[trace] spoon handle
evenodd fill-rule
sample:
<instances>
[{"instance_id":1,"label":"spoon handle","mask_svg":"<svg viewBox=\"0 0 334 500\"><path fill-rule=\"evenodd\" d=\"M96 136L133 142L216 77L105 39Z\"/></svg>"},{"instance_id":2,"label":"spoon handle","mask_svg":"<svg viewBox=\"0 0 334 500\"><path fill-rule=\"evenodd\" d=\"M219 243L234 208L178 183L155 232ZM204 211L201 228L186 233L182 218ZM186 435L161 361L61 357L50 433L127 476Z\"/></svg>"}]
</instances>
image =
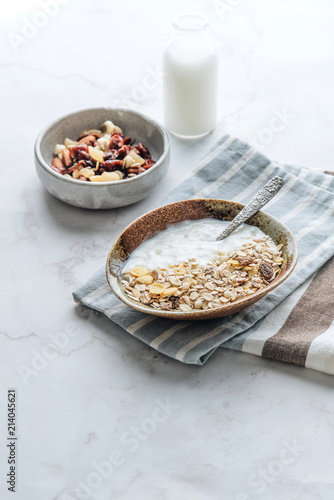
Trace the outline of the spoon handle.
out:
<instances>
[{"instance_id":1,"label":"spoon handle","mask_svg":"<svg viewBox=\"0 0 334 500\"><path fill-rule=\"evenodd\" d=\"M222 240L228 236L232 232L251 217L273 198L278 192L284 184L284 180L280 177L276 176L269 181L256 195L239 213L231 222L227 227L216 239L216 241Z\"/></svg>"}]
</instances>

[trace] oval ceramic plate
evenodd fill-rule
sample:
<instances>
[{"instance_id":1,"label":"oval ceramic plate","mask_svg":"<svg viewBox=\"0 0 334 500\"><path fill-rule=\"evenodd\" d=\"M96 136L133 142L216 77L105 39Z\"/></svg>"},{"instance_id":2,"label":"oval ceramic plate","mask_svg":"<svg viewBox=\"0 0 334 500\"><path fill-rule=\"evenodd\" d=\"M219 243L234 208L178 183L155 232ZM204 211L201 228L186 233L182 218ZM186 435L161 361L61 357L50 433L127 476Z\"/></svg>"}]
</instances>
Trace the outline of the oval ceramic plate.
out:
<instances>
[{"instance_id":1,"label":"oval ceramic plate","mask_svg":"<svg viewBox=\"0 0 334 500\"><path fill-rule=\"evenodd\" d=\"M109 253L106 265L106 276L111 289L116 296L127 305L141 312L178 320L200 320L221 317L238 312L254 303L278 286L290 275L296 264L298 257L298 248L296 240L290 230L277 219L261 211L257 212L254 216L249 219L248 224L256 226L272 238L277 245L282 244L283 262L280 272L270 284L251 295L213 309L195 310L191 312L171 311L165 311L153 308L131 299L125 292L121 282L122 276L122 268L129 255L144 241L150 238L159 232L165 230L169 225L188 220L198 220L204 218L215 218L228 221L233 219L240 211L245 206L235 202L216 199L198 199L196 200L187 200L170 204L151 211L136 220L126 228L116 241Z\"/></svg>"}]
</instances>

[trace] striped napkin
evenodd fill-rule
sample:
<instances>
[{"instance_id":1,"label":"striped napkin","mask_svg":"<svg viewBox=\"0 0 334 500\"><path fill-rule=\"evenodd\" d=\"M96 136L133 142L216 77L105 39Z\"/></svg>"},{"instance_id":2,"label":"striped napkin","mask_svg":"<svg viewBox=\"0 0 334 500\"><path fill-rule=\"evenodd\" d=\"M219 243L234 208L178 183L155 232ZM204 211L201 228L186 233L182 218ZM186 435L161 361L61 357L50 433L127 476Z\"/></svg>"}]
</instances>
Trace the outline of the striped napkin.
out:
<instances>
[{"instance_id":1,"label":"striped napkin","mask_svg":"<svg viewBox=\"0 0 334 500\"><path fill-rule=\"evenodd\" d=\"M113 295L107 284L104 266L73 294L75 301L101 312L128 332L162 353L184 363L202 365L220 347L243 351L265 357L295 364L334 374L334 254L334 176L301 167L273 162L247 144L229 136L224 136L208 154L165 199L163 204L190 198L221 198L246 204L265 183L278 174L285 180L285 185L264 210L278 218L291 229L298 242L300 255L298 263L290 278L255 304L237 314L222 318L203 321L177 321L144 314L127 307Z\"/></svg>"}]
</instances>

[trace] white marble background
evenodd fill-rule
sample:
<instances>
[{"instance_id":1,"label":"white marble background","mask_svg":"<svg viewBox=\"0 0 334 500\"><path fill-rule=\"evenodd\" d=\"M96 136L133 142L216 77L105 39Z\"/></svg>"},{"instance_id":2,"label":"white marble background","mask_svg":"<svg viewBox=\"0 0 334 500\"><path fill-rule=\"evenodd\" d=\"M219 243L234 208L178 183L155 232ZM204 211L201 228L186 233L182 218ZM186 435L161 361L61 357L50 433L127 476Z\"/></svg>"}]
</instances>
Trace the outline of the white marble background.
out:
<instances>
[{"instance_id":1,"label":"white marble background","mask_svg":"<svg viewBox=\"0 0 334 500\"><path fill-rule=\"evenodd\" d=\"M133 218L158 205L164 196L222 134L230 133L255 144L273 159L302 164L311 168L333 170L333 37L334 4L329 0L237 0L205 1L170 0L164 2L125 0L53 0L53 14L43 14L47 1L13 0L1 5L1 206L0 445L0 498L23 500L67 500L85 498L97 500L251 500L259 498L271 500L328 500L333 498L333 418L334 414L333 377L240 353L219 350L204 367L185 366L156 353L103 318L74 307L70 293L103 263L113 240ZM171 138L172 160L168 176L150 197L135 206L104 212L85 211L68 206L51 197L41 186L33 169L33 140L42 127L63 114L86 107L128 105L162 121L161 81L159 73L162 52L170 33L170 21L175 15L189 11L203 13L211 19L220 59L219 120L214 133L193 145ZM6 396L8 387L16 387L18 396L17 493L7 492ZM285 115L283 130L274 133L269 129L277 112ZM143 87L147 73L155 72L156 88L149 92ZM58 351L52 357L47 344L58 341Z\"/></svg>"}]
</instances>

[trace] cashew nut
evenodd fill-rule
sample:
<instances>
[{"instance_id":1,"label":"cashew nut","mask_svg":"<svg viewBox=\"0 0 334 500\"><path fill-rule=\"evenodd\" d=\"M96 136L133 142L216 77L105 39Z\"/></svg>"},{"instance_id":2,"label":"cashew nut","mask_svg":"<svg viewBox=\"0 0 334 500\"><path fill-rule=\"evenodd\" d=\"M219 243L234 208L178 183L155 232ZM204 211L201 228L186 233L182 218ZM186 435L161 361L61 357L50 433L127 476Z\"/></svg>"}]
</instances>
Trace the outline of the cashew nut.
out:
<instances>
[{"instance_id":1,"label":"cashew nut","mask_svg":"<svg viewBox=\"0 0 334 500\"><path fill-rule=\"evenodd\" d=\"M109 120L105 121L100 127L101 132L104 133L112 134L113 133L118 133L122 134L122 129L119 127L115 125Z\"/></svg>"},{"instance_id":2,"label":"cashew nut","mask_svg":"<svg viewBox=\"0 0 334 500\"><path fill-rule=\"evenodd\" d=\"M101 182L117 181L121 179L120 178L119 175L115 172L106 172L106 171L101 174Z\"/></svg>"},{"instance_id":3,"label":"cashew nut","mask_svg":"<svg viewBox=\"0 0 334 500\"><path fill-rule=\"evenodd\" d=\"M111 134L105 134L97 140L97 144L98 143L101 150L106 151L109 149L110 135Z\"/></svg>"},{"instance_id":4,"label":"cashew nut","mask_svg":"<svg viewBox=\"0 0 334 500\"><path fill-rule=\"evenodd\" d=\"M88 168L82 168L80 171L80 175L82 175L86 177L87 178L89 178L95 175L94 171Z\"/></svg>"},{"instance_id":5,"label":"cashew nut","mask_svg":"<svg viewBox=\"0 0 334 500\"><path fill-rule=\"evenodd\" d=\"M99 138L101 135L101 131L97 129L88 129L90 130L86 130L81 133L81 137L92 135L97 135Z\"/></svg>"},{"instance_id":6,"label":"cashew nut","mask_svg":"<svg viewBox=\"0 0 334 500\"><path fill-rule=\"evenodd\" d=\"M53 154L56 156L60 156L58 155L61 154L64 149L66 148L65 145L61 144L56 144L54 148Z\"/></svg>"},{"instance_id":7,"label":"cashew nut","mask_svg":"<svg viewBox=\"0 0 334 500\"><path fill-rule=\"evenodd\" d=\"M89 153L90 155L95 161L102 162L104 161L103 152L100 150L91 146L89 146Z\"/></svg>"},{"instance_id":8,"label":"cashew nut","mask_svg":"<svg viewBox=\"0 0 334 500\"><path fill-rule=\"evenodd\" d=\"M124 167L127 168L134 164L135 162L134 158L128 154L128 155L124 157L123 162Z\"/></svg>"},{"instance_id":9,"label":"cashew nut","mask_svg":"<svg viewBox=\"0 0 334 500\"><path fill-rule=\"evenodd\" d=\"M74 179L78 179L81 174L80 172L82 171L78 169L75 169L72 174L72 176Z\"/></svg>"},{"instance_id":10,"label":"cashew nut","mask_svg":"<svg viewBox=\"0 0 334 500\"><path fill-rule=\"evenodd\" d=\"M64 144L67 149L70 146L74 146L78 144L78 142L76 141L74 141L68 138L67 137L64 141Z\"/></svg>"},{"instance_id":11,"label":"cashew nut","mask_svg":"<svg viewBox=\"0 0 334 500\"><path fill-rule=\"evenodd\" d=\"M141 165L146 162L145 161L141 156L140 156L133 151L131 151L128 156L131 156L134 160L135 162L140 164Z\"/></svg>"}]
</instances>

